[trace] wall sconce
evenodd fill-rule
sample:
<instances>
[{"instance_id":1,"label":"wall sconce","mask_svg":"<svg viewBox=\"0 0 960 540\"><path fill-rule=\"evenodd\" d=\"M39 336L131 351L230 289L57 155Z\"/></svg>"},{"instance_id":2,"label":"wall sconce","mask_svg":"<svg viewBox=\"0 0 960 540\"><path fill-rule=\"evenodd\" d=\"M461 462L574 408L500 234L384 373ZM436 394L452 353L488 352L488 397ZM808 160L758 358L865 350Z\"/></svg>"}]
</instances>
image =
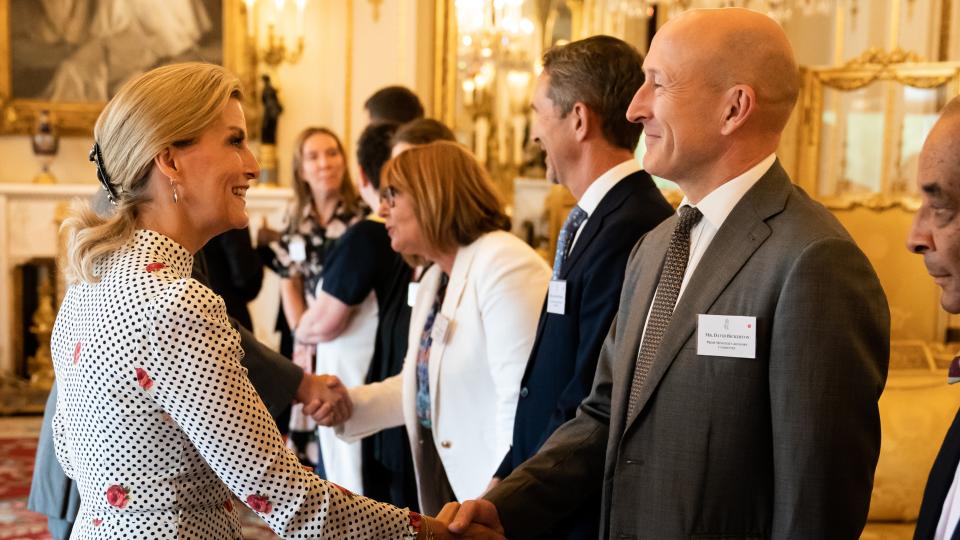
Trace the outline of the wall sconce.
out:
<instances>
[{"instance_id":1,"label":"wall sconce","mask_svg":"<svg viewBox=\"0 0 960 540\"><path fill-rule=\"evenodd\" d=\"M296 29L295 34L284 26L283 16L287 0L272 0L273 8L266 26L266 37L264 45L261 49L258 33L259 27L258 12L262 12L262 8L257 5L264 4L264 0L244 0L247 17L247 36L253 46L258 62L265 63L271 70L283 63L296 64L302 56L304 45L304 16L307 0L294 0L296 5ZM296 45L288 48L287 43L287 36L293 37Z\"/></svg>"}]
</instances>

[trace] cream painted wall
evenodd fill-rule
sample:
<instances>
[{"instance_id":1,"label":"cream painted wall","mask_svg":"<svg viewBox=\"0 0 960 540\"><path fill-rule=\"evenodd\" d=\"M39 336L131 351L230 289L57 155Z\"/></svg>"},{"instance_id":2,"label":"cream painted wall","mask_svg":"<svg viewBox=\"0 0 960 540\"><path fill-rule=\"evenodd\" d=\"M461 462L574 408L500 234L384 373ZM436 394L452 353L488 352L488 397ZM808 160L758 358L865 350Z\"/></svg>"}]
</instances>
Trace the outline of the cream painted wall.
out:
<instances>
[{"instance_id":1,"label":"cream painted wall","mask_svg":"<svg viewBox=\"0 0 960 540\"><path fill-rule=\"evenodd\" d=\"M368 0L310 0L304 15L306 40L303 58L295 65L282 65L272 74L284 108L279 124L277 136L279 175L282 184L289 185L292 180L291 160L295 139L304 128L311 126L326 126L341 136L350 158L351 167L355 172L354 142L366 123L363 103L370 94L384 86L398 84L408 86L420 95L425 104L431 103L433 66L433 0L381 0L379 7L379 17L374 21L374 4ZM288 27L296 25L294 10L288 9L285 14Z\"/></svg>"}]
</instances>

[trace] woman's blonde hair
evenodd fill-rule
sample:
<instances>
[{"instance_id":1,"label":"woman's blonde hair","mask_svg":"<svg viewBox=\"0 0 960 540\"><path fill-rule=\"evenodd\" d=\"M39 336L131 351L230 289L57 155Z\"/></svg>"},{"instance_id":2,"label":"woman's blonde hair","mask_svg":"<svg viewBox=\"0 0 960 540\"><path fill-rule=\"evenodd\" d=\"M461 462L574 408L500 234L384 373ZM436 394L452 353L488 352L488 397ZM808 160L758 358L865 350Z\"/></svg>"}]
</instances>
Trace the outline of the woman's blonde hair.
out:
<instances>
[{"instance_id":1,"label":"woman's blonde hair","mask_svg":"<svg viewBox=\"0 0 960 540\"><path fill-rule=\"evenodd\" d=\"M92 284L100 279L94 269L98 258L125 245L135 230L139 207L150 199L146 189L155 158L167 146L188 146L196 142L203 132L216 121L231 98L242 98L239 79L220 66L193 62L168 65L154 69L127 82L109 102L99 116L94 129L95 145L100 148L102 171L114 195L116 210L109 216L98 215L88 203L76 202L61 228L67 239L67 251L64 261L65 276L70 284L81 280Z\"/></svg>"},{"instance_id":2,"label":"woman's blonde hair","mask_svg":"<svg viewBox=\"0 0 960 540\"><path fill-rule=\"evenodd\" d=\"M510 229L510 221L504 212L504 204L490 178L471 153L458 143L446 141L438 141L429 144L412 147L388 161L381 175L381 187L385 189L391 187L411 197L415 215L426 240L433 249L445 250L470 244L484 234L492 231ZM412 264L422 264L418 257L407 257Z\"/></svg>"},{"instance_id":3,"label":"woman's blonde hair","mask_svg":"<svg viewBox=\"0 0 960 540\"><path fill-rule=\"evenodd\" d=\"M311 211L313 200L313 196L309 186L303 178L302 169L304 155L303 148L308 138L316 134L325 134L334 140L344 162L344 173L339 190L340 201L345 212L352 215L358 214L360 210L360 196L352 180L347 163L347 157L343 146L338 136L328 128L322 127L308 127L299 134L295 141L293 160L293 170L295 201L292 215L288 226L289 232L296 232L302 222Z\"/></svg>"}]
</instances>

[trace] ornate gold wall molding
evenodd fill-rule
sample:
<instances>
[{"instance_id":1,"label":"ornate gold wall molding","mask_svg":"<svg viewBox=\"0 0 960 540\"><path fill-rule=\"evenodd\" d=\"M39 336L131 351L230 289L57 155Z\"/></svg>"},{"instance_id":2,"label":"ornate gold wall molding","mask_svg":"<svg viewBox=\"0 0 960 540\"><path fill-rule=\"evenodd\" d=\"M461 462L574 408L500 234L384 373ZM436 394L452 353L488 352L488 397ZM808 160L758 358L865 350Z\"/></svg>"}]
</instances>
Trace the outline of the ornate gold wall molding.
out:
<instances>
[{"instance_id":1,"label":"ornate gold wall molding","mask_svg":"<svg viewBox=\"0 0 960 540\"><path fill-rule=\"evenodd\" d=\"M915 212L920 206L921 202L918 196L906 194L893 194L876 193L867 195L835 197L826 197L819 199L829 210L852 210L860 207L878 212L884 211L896 208L901 208L909 212Z\"/></svg>"},{"instance_id":2,"label":"ornate gold wall molding","mask_svg":"<svg viewBox=\"0 0 960 540\"><path fill-rule=\"evenodd\" d=\"M889 52L876 48L870 48L859 56L847 62L841 68L809 69L815 78L824 85L838 90L849 91L863 88L877 81L886 80L893 80L908 86L927 89L942 86L957 74L949 70L940 69L941 63L928 63L916 53L896 48Z\"/></svg>"}]
</instances>

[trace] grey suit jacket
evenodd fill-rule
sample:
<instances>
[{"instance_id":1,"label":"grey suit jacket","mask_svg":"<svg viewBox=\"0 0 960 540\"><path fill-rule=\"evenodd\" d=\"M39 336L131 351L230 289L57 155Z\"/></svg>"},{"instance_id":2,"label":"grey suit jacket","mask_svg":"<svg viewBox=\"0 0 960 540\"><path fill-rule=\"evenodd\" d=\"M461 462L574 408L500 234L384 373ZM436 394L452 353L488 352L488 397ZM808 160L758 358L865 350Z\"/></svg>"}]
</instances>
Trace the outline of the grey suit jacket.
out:
<instances>
[{"instance_id":1,"label":"grey suit jacket","mask_svg":"<svg viewBox=\"0 0 960 540\"><path fill-rule=\"evenodd\" d=\"M886 378L889 349L889 311L883 291L869 262L834 217L792 183L777 162L737 205L717 233L680 299L645 384L635 417L626 418L626 406L643 327L676 217L670 218L639 241L628 264L618 314L601 351L592 393L582 404L576 417L562 426L533 457L489 493L510 538L526 538L572 511L585 495L602 489L601 538L795 538L799 539L858 538L866 518L880 442L878 400ZM697 355L697 314L756 316L757 320L756 359L701 356Z\"/></svg>"},{"instance_id":2,"label":"grey suit jacket","mask_svg":"<svg viewBox=\"0 0 960 540\"><path fill-rule=\"evenodd\" d=\"M29 509L52 518L73 522L79 508L79 494L71 479L65 475L55 454L51 423L56 407L56 383L47 401L42 424L28 504ZM240 332L241 346L245 354L240 363L247 368L250 381L271 413L276 417L292 402L303 376L303 370L281 355L259 342L254 335L231 318L231 324ZM202 260L195 262L194 277L206 284Z\"/></svg>"}]
</instances>

